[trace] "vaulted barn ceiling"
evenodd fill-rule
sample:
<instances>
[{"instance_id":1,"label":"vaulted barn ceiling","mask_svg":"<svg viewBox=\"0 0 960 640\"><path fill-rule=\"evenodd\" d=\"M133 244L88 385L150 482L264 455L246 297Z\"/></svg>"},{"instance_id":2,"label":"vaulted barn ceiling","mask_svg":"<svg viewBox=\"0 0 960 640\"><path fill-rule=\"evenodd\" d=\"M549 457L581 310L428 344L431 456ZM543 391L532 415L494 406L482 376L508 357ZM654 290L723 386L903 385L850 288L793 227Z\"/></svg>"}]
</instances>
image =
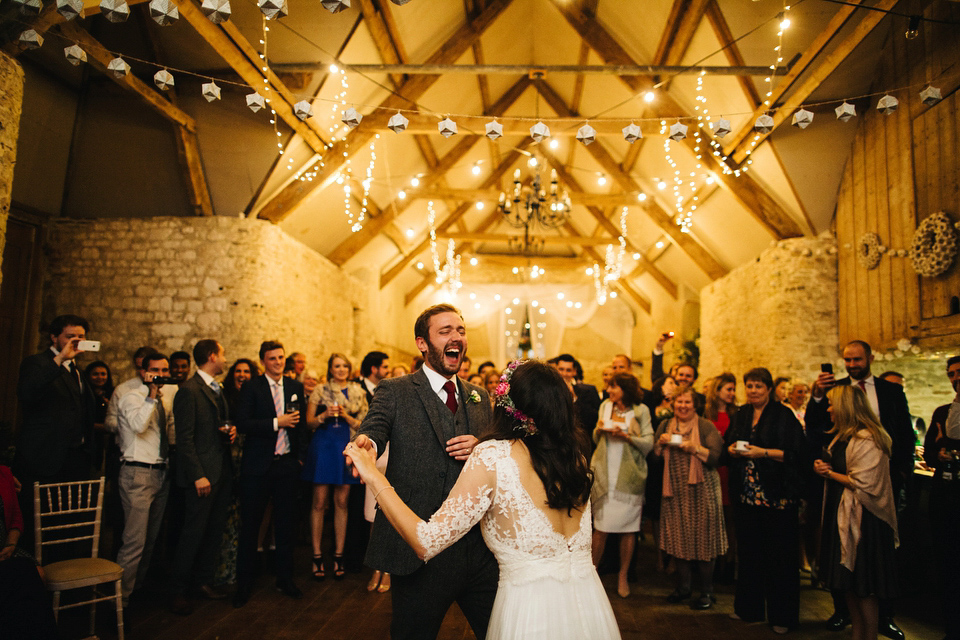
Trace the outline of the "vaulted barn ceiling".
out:
<instances>
[{"instance_id":1,"label":"vaulted barn ceiling","mask_svg":"<svg viewBox=\"0 0 960 640\"><path fill-rule=\"evenodd\" d=\"M683 285L695 291L757 254L773 240L819 232L829 227L841 172L857 120L840 124L831 112L838 101L869 93L877 51L905 19L857 7L894 8L896 0L857 1L802 0L790 8L777 74L769 84L764 73L776 61L781 0L413 0L401 7L384 0L353 0L351 8L332 15L315 0L289 0L289 16L265 23L254 0L233 0L231 19L218 25L208 20L194 0L174 0L181 18L162 28L148 18L146 6L132 6L129 22L107 23L94 0L84 0L84 20L65 21L50 1L36 17L24 18L5 2L6 36L20 32L24 20L54 43L25 53L10 42L4 48L81 90L89 81L62 60L62 46L78 42L100 74L116 52L135 60L133 74L113 81L142 100L173 125L189 209L197 215L249 215L267 219L340 265L379 269L381 287L401 282L407 303L434 286L427 220L428 202L433 202L439 245L452 237L464 259L463 279L470 281L469 257L496 269L539 263L572 280L585 281L584 268L602 260L607 244L617 244L621 209L628 206L627 258L618 288L636 312L650 313L652 297L677 298ZM531 157L538 160L545 178L553 170L574 204L569 221L557 230L535 231L544 238L537 257L518 256L510 241L518 232L496 210L499 192L511 189L515 169L529 182ZM693 135L704 108L710 119L728 118L733 132L717 142L727 162L712 154L710 128L701 129L700 146ZM271 98L276 124L266 110L254 115L242 106L251 86ZM373 166L362 228L352 232L346 212L344 182L351 187L347 200L353 217L361 214L365 176ZM151 62L171 69L179 84L175 91L157 92ZM222 104L199 100L199 84L216 77L223 90ZM260 143L241 150L231 146L232 130L258 130ZM694 209L689 234L676 224L675 174L684 209ZM776 106L772 133L756 134L752 123L767 110L764 99ZM789 126L793 112L803 104L817 115L804 131ZM681 120L691 135L666 147L664 129ZM536 144L527 132L537 118L549 125L553 137ZM596 142L584 146L573 136L587 120L597 131ZM340 111L352 107L364 116L352 131L341 126ZM400 110L410 122L399 135L386 128L387 120ZM459 125L457 136L441 137L436 124L447 115ZM641 126L644 137L630 145L620 131L632 121ZM503 126L503 138L488 140L483 128L494 116ZM248 187L237 182L238 164L258 166ZM296 102L312 101L314 116L302 122L294 113Z\"/></svg>"}]
</instances>

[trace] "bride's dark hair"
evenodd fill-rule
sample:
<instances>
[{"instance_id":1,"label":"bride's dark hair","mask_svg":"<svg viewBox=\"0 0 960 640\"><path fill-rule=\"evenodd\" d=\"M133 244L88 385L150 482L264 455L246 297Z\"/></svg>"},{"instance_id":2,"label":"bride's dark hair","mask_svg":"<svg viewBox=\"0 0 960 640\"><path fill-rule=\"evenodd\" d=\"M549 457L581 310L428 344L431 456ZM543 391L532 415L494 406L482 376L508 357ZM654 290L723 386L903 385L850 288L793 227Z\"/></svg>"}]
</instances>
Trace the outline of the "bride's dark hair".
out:
<instances>
[{"instance_id":1,"label":"bride's dark hair","mask_svg":"<svg viewBox=\"0 0 960 640\"><path fill-rule=\"evenodd\" d=\"M562 377L554 368L539 361L529 361L517 366L510 379L509 395L516 409L535 422L536 433L529 435L517 428L520 423L499 404L495 405L493 431L483 439L508 440L522 438L529 451L533 467L543 483L549 508L573 510L584 506L589 498L593 479L587 456L590 449L586 435L582 429L576 427L571 393Z\"/></svg>"}]
</instances>

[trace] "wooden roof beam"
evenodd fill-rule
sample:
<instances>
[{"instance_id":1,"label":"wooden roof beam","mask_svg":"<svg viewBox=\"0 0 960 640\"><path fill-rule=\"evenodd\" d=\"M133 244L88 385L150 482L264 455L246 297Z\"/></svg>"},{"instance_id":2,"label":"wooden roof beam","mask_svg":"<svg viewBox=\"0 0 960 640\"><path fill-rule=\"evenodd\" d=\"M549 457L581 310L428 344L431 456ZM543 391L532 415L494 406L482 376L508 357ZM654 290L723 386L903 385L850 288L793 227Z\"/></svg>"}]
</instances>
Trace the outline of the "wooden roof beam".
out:
<instances>
[{"instance_id":1,"label":"wooden roof beam","mask_svg":"<svg viewBox=\"0 0 960 640\"><path fill-rule=\"evenodd\" d=\"M741 66L745 64L743 57L727 22L716 0L711 0L707 7L706 16L723 49L724 54L731 66ZM750 78L745 76L738 76L738 81L742 88L746 97L754 107L761 104L762 100L754 84Z\"/></svg>"},{"instance_id":2,"label":"wooden roof beam","mask_svg":"<svg viewBox=\"0 0 960 640\"><path fill-rule=\"evenodd\" d=\"M535 243L541 242L547 245L605 246L618 243L617 238L607 237L591 237L556 235L532 235L528 238ZM509 243L525 239L522 234L469 233L441 232L437 231L437 238L452 239L459 241L467 241L475 243L482 242L492 242Z\"/></svg>"},{"instance_id":3,"label":"wooden roof beam","mask_svg":"<svg viewBox=\"0 0 960 640\"><path fill-rule=\"evenodd\" d=\"M378 109L366 116L360 126L354 129L343 139L338 141L323 154L324 178L310 183L295 181L289 183L258 211L258 217L278 222L285 218L292 210L315 191L327 187L339 169L353 153L357 152L386 122L396 109L415 107L418 99L439 79L439 75L416 75L407 80L397 91L381 102ZM511 0L491 0L482 12L462 26L427 59L428 64L454 63L485 31L509 4Z\"/></svg>"},{"instance_id":4,"label":"wooden roof beam","mask_svg":"<svg viewBox=\"0 0 960 640\"><path fill-rule=\"evenodd\" d=\"M498 189L465 189L434 188L427 190L407 193L409 198L444 200L497 202L502 191ZM595 194L584 192L568 192L573 205L593 205L603 207L636 206L640 203L636 193L606 194Z\"/></svg>"}]
</instances>

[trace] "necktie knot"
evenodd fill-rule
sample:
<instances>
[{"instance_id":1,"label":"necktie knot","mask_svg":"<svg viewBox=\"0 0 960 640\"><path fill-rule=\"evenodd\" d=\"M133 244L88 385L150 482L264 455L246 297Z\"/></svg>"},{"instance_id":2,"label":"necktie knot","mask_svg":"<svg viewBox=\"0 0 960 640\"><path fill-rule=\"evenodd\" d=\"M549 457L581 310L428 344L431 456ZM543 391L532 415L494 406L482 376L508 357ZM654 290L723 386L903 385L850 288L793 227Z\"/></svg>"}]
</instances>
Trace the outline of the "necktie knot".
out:
<instances>
[{"instance_id":1,"label":"necktie knot","mask_svg":"<svg viewBox=\"0 0 960 640\"><path fill-rule=\"evenodd\" d=\"M445 403L452 413L456 413L458 405L456 395L456 388L454 382L449 379L442 387L446 394L446 398Z\"/></svg>"},{"instance_id":2,"label":"necktie knot","mask_svg":"<svg viewBox=\"0 0 960 640\"><path fill-rule=\"evenodd\" d=\"M866 391L866 384L864 380L861 380L857 382L861 390Z\"/></svg>"},{"instance_id":3,"label":"necktie knot","mask_svg":"<svg viewBox=\"0 0 960 640\"><path fill-rule=\"evenodd\" d=\"M210 386L215 393L219 394L221 390L221 388L219 384L216 380L212 380L210 384Z\"/></svg>"}]
</instances>

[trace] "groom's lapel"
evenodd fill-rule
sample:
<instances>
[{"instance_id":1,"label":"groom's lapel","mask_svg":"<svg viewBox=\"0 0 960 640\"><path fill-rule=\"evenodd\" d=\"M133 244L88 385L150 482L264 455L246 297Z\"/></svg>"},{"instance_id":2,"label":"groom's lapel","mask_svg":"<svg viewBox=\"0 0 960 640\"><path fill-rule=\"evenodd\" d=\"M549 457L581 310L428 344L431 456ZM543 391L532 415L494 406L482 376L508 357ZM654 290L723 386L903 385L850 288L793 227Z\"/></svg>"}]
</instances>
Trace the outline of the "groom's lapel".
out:
<instances>
[{"instance_id":1,"label":"groom's lapel","mask_svg":"<svg viewBox=\"0 0 960 640\"><path fill-rule=\"evenodd\" d=\"M444 406L444 410L448 409L440 402L439 397L433 390L425 373L421 369L410 376L411 380L415 387L422 404L430 420L433 429L438 439L442 445L446 445L442 424L442 419L439 411L439 407Z\"/></svg>"}]
</instances>

